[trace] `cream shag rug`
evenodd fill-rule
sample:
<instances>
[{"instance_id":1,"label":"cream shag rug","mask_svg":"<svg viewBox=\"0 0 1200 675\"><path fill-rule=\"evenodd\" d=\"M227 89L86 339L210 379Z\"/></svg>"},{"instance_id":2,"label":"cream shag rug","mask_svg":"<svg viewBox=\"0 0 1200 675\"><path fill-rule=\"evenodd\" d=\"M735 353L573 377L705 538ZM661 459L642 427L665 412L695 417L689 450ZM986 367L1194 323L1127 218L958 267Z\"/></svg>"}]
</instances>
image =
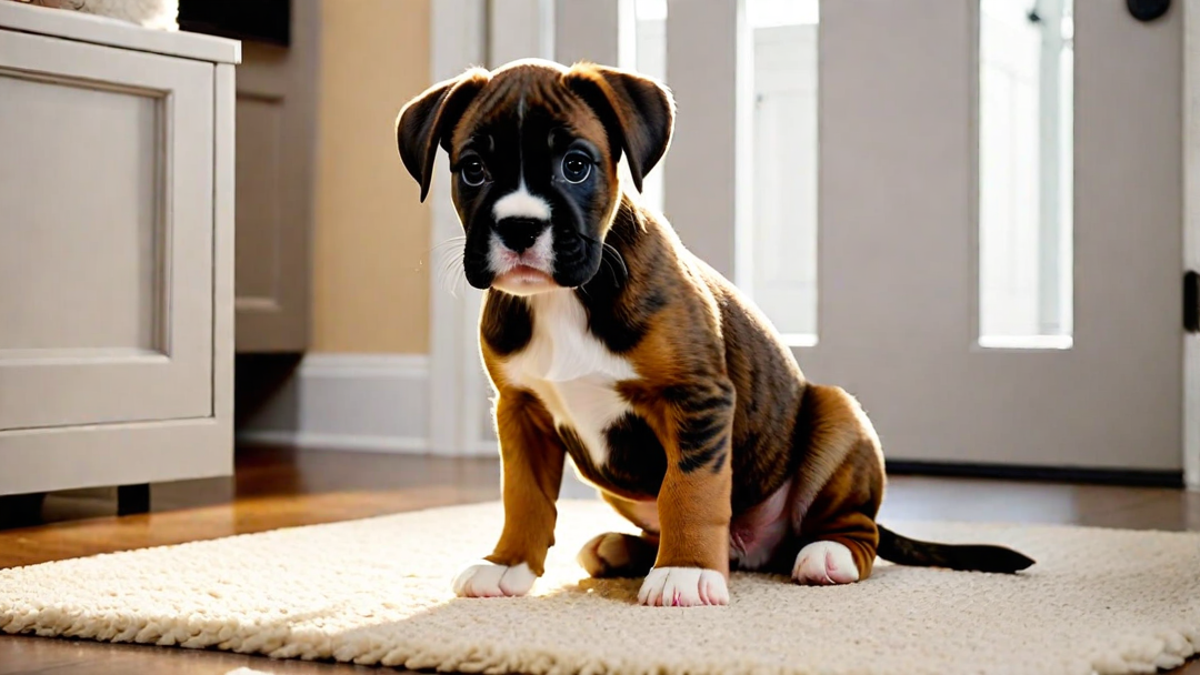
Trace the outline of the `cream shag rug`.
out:
<instances>
[{"instance_id":1,"label":"cream shag rug","mask_svg":"<svg viewBox=\"0 0 1200 675\"><path fill-rule=\"evenodd\" d=\"M557 545L532 598L455 600L449 582L457 568L487 551L500 530L503 515L497 503L453 507L77 559L0 571L0 626L6 632L217 649L287 658L324 659L442 671L558 673L971 673L1068 674L1145 672L1178 665L1200 645L1200 535L1065 527L929 523L889 523L901 533L950 541L987 541L1011 545L1033 556L1038 564L1016 577L881 565L869 580L842 587L799 587L772 577L734 575L729 606L709 608L646 608L635 606L638 580L589 581L573 559L580 545L601 530L632 530L598 501L562 501Z\"/></svg>"}]
</instances>

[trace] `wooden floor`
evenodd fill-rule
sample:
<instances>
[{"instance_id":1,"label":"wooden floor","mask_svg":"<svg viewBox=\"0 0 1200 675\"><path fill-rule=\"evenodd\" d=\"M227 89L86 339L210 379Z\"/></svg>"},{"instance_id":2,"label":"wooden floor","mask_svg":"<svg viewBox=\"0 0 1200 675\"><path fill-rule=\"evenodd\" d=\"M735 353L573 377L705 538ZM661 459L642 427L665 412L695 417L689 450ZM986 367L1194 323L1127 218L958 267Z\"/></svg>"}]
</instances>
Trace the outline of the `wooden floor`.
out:
<instances>
[{"instance_id":1,"label":"wooden floor","mask_svg":"<svg viewBox=\"0 0 1200 675\"><path fill-rule=\"evenodd\" d=\"M297 525L350 519L427 507L496 499L499 495L499 467L493 460L456 460L387 455L260 448L239 450L236 479L153 486L150 514L116 517L115 490L50 495L41 506L37 524L0 529L0 568L153 545L170 544ZM1200 530L1200 496L1166 488L1134 488L1006 481L893 476L880 519L954 519L1077 524L1145 529ZM9 636L0 636L0 674L165 674L223 675L242 667L277 674L379 672L372 668L275 660L226 653ZM590 491L570 478L562 491L566 497L591 497ZM11 513L14 503L0 501L0 519L30 517ZM1193 662L1179 672L1200 675L1200 663Z\"/></svg>"}]
</instances>

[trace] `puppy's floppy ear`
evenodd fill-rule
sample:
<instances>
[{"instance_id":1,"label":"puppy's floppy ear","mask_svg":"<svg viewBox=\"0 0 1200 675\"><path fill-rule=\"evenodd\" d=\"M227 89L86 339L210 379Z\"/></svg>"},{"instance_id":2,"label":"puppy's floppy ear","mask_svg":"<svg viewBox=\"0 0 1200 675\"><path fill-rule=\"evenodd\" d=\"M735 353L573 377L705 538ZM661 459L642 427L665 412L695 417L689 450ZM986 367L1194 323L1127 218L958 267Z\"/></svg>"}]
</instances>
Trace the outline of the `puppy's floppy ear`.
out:
<instances>
[{"instance_id":1,"label":"puppy's floppy ear","mask_svg":"<svg viewBox=\"0 0 1200 675\"><path fill-rule=\"evenodd\" d=\"M675 115L675 103L668 89L657 81L625 70L588 63L577 63L564 74L564 83L596 111L617 151L616 156L619 160L619 150L625 151L633 180L638 191L642 190L643 179L662 158L670 145Z\"/></svg>"},{"instance_id":2,"label":"puppy's floppy ear","mask_svg":"<svg viewBox=\"0 0 1200 675\"><path fill-rule=\"evenodd\" d=\"M467 106L490 80L490 74L482 68L472 68L459 76L436 84L412 99L403 106L396 119L396 133L400 156L407 170L420 185L420 201L426 200L429 189L439 143L449 150L449 138Z\"/></svg>"}]
</instances>

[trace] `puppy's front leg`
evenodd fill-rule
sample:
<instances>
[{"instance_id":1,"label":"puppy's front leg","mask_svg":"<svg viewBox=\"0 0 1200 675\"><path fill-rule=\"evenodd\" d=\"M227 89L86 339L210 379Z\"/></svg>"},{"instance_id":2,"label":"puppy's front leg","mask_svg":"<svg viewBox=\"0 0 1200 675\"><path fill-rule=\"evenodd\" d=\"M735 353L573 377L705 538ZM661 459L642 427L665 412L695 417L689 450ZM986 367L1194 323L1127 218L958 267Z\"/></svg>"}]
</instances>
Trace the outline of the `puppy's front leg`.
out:
<instances>
[{"instance_id":1,"label":"puppy's front leg","mask_svg":"<svg viewBox=\"0 0 1200 675\"><path fill-rule=\"evenodd\" d=\"M732 458L731 449L734 409L734 388L727 379L720 379L700 384L668 388L665 392L664 445L667 455L667 470L657 501L661 529L659 554L654 569L647 575L639 594L639 602L644 605L667 606L721 605L728 604L729 530L731 515Z\"/></svg>"},{"instance_id":2,"label":"puppy's front leg","mask_svg":"<svg viewBox=\"0 0 1200 675\"><path fill-rule=\"evenodd\" d=\"M497 403L496 416L502 463L502 497L504 509L504 526L493 553L459 573L454 582L454 590L459 596L474 597L519 596L527 594L536 579L544 573L544 563L548 550L553 544L557 513L555 504L560 490L565 460L565 449L543 407L532 397L519 392L501 392Z\"/></svg>"}]
</instances>

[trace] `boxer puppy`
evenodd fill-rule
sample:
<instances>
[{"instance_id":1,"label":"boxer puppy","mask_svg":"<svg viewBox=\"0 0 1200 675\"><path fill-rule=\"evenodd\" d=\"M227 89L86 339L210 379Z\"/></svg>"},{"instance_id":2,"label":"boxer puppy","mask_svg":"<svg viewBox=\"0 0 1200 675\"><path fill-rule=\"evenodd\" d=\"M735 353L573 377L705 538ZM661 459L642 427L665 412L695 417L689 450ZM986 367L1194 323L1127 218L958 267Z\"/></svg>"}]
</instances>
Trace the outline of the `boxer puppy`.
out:
<instances>
[{"instance_id":1,"label":"boxer puppy","mask_svg":"<svg viewBox=\"0 0 1200 675\"><path fill-rule=\"evenodd\" d=\"M449 153L452 198L464 229L463 270L470 285L487 292L479 324L483 364L496 392L494 414L503 465L504 524L492 554L458 574L453 589L461 596L518 596L529 592L554 541L557 499L566 461L642 534L600 533L579 552L580 564L593 576L644 577L638 602L648 605L719 605L728 603L727 579L731 569L786 574L800 584L845 584L868 578L876 557L902 564L1013 573L1034 563L1019 552L997 546L932 544L899 536L874 522L885 490L884 465L878 435L855 399L841 388L808 382L769 320L728 281L686 249L664 217L642 207L618 177L618 161L624 157L634 190L663 157L671 141L676 106L666 86L634 73L587 63L566 67L552 62L522 59L490 72L476 67L428 89L404 105L396 120L399 155L426 198L439 145Z\"/></svg>"}]
</instances>

